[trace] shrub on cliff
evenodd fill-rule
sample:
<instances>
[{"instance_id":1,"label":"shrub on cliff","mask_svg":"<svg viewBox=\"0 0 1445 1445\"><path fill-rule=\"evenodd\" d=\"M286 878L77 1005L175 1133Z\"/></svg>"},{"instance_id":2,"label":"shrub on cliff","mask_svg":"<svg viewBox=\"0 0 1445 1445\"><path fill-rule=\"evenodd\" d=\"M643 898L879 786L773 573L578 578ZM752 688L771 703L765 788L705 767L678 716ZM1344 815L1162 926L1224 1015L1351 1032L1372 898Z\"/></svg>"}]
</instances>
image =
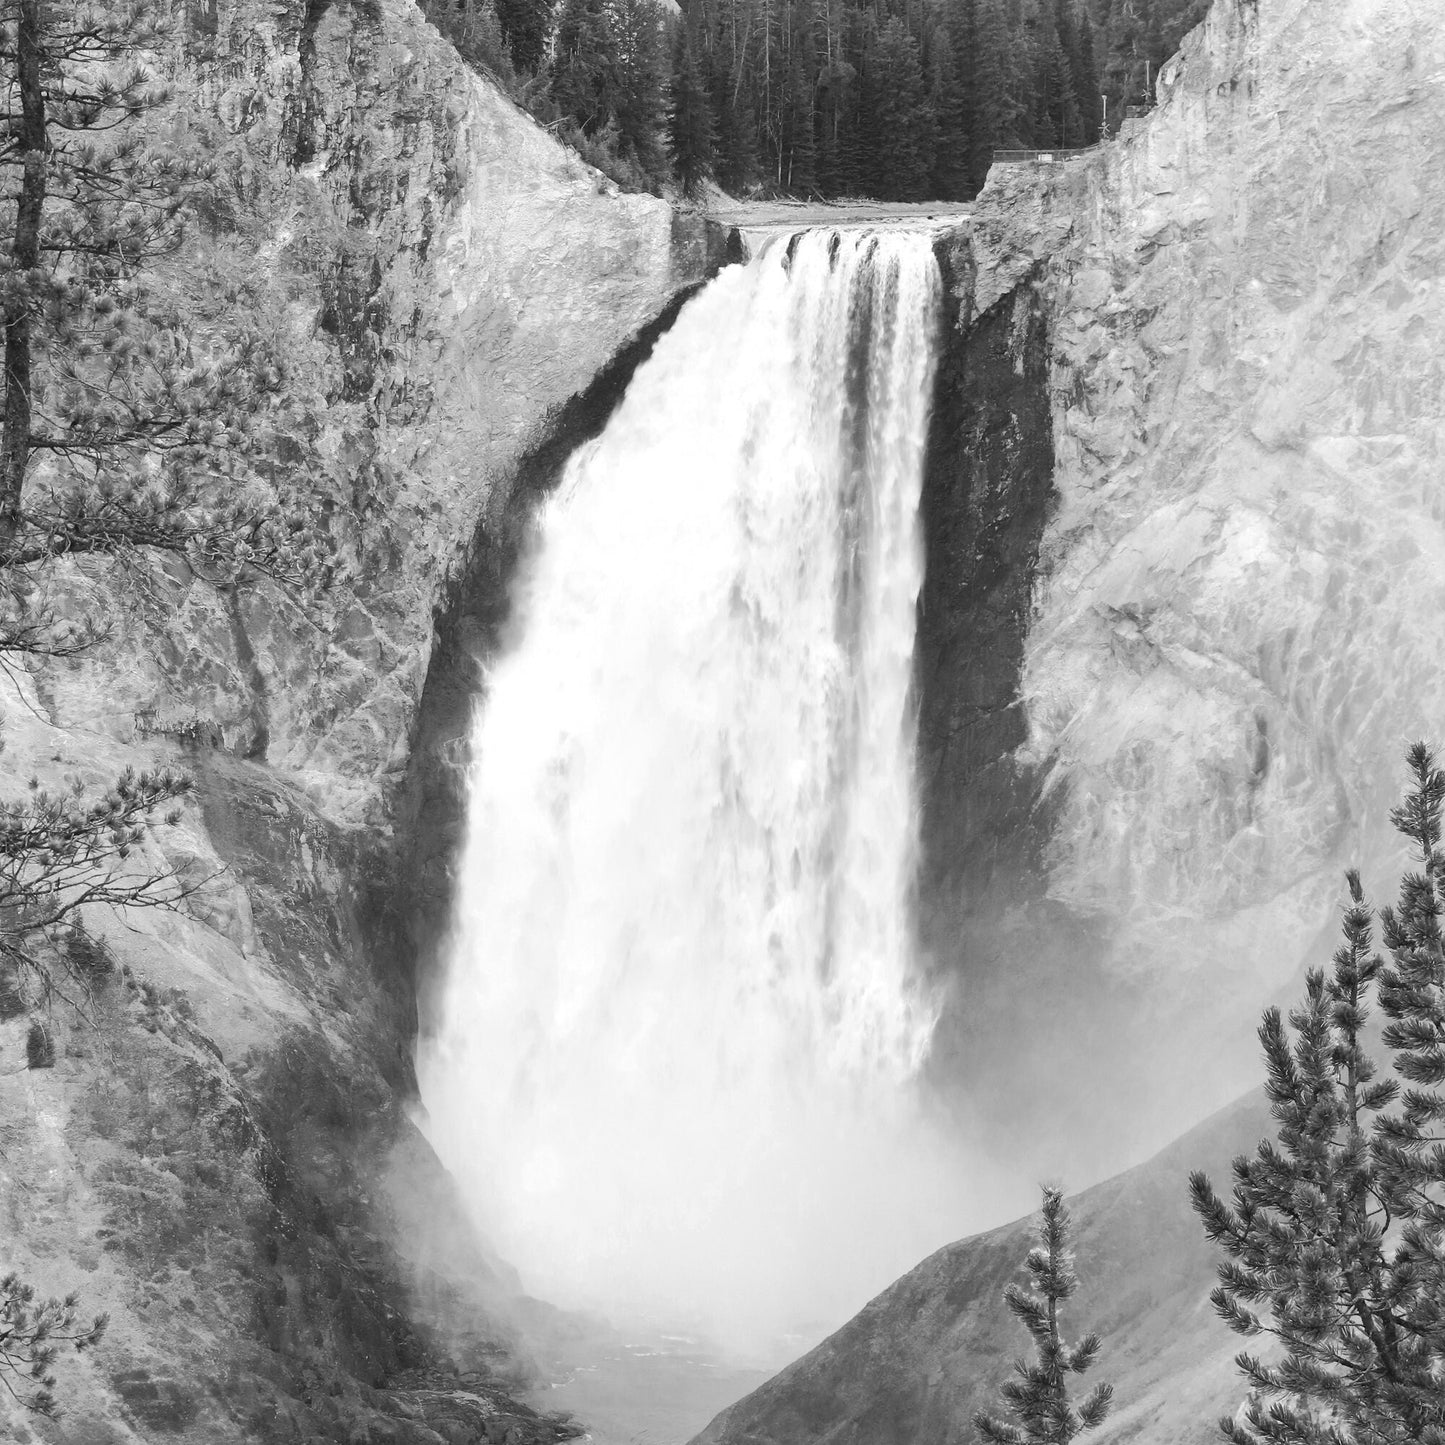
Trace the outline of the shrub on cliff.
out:
<instances>
[{"instance_id":1,"label":"shrub on cliff","mask_svg":"<svg viewBox=\"0 0 1445 1445\"><path fill-rule=\"evenodd\" d=\"M1389 963L1373 950L1373 917L1355 873L1347 874L1350 899L1331 969L1310 971L1304 999L1284 1023L1278 1008L1266 1011L1260 1030L1277 1138L1235 1161L1233 1200L1224 1201L1201 1172L1191 1177L1192 1199L1209 1238L1225 1252L1212 1302L1225 1323L1245 1337L1271 1337L1279 1349L1270 1360L1245 1350L1235 1358L1251 1390L1238 1416L1219 1422L1225 1437L1242 1442L1287 1441L1307 1445L1364 1445L1364 1441L1445 1445L1445 1096L1445 940L1439 923L1445 904L1445 853L1440 848L1445 775L1422 743L1408 753L1413 785L1391 820L1414 843L1422 868L1404 876L1397 907L1379 911ZM1364 1046L1373 998L1387 1019L1381 1038L1391 1058L1384 1074Z\"/></svg>"},{"instance_id":2,"label":"shrub on cliff","mask_svg":"<svg viewBox=\"0 0 1445 1445\"><path fill-rule=\"evenodd\" d=\"M1033 1286L1028 1290L1011 1283L1004 1292L1007 1306L1026 1328L1035 1343L1035 1360L1015 1362L1015 1378L1002 1385L1000 1395L1018 1423L1000 1420L981 1410L974 1417L974 1425L989 1445L1064 1445L1103 1422L1109 1411L1113 1387L1101 1383L1077 1406L1070 1400L1068 1375L1083 1373L1092 1365L1100 1347L1099 1336L1091 1333L1071 1348L1060 1335L1059 1305L1074 1295L1077 1285L1070 1242L1071 1221L1060 1190L1044 1188L1037 1243L1025 1261Z\"/></svg>"}]
</instances>

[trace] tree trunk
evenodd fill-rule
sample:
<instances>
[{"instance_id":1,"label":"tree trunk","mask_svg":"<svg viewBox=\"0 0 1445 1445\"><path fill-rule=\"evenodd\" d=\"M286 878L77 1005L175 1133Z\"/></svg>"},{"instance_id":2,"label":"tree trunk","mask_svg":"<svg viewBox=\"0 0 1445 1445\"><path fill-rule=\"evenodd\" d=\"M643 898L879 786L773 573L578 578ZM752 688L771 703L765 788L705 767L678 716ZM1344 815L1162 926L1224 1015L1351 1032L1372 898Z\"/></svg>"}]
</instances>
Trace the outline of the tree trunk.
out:
<instances>
[{"instance_id":1,"label":"tree trunk","mask_svg":"<svg viewBox=\"0 0 1445 1445\"><path fill-rule=\"evenodd\" d=\"M14 287L4 313L5 340L3 433L0 437L0 546L8 549L17 531L24 483L29 459L32 410L31 355L31 317L33 298L24 276L38 265L41 220L46 188L46 118L41 76L41 0L18 0L17 72L20 106L19 124L13 135L22 167L10 264Z\"/></svg>"}]
</instances>

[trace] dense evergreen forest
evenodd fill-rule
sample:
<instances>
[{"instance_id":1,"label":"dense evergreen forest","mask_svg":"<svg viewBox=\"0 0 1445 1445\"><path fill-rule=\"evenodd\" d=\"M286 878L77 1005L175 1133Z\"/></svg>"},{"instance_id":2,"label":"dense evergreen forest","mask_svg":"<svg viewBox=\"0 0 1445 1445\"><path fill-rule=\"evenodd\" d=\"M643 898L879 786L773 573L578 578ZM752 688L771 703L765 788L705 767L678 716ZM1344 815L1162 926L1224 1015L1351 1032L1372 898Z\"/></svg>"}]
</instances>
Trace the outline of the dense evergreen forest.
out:
<instances>
[{"instance_id":1,"label":"dense evergreen forest","mask_svg":"<svg viewBox=\"0 0 1445 1445\"><path fill-rule=\"evenodd\" d=\"M470 61L490 71L527 108L622 185L658 191L674 183L692 195L710 178L731 193L818 197L865 196L894 200L967 200L981 187L995 147L1086 147L1117 126L1126 105L1147 104L1158 68L1207 9L1209 0L684 0L680 8L665 0L426 0L426 9Z\"/></svg>"}]
</instances>

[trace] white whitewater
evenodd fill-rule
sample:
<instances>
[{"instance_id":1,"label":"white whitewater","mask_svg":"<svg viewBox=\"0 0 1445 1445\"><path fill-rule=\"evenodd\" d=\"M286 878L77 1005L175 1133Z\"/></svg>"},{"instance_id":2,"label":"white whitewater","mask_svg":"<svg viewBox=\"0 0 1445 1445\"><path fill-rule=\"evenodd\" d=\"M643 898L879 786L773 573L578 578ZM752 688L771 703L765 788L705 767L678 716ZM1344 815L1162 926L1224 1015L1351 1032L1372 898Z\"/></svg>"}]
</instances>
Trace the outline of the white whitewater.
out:
<instances>
[{"instance_id":1,"label":"white whitewater","mask_svg":"<svg viewBox=\"0 0 1445 1445\"><path fill-rule=\"evenodd\" d=\"M439 1035L424 1043L419 1064L430 1137L532 1293L637 1319L692 1321L737 1337L838 1320L927 1249L961 1232L958 1197L936 1141L924 1138L911 1091L936 1015L910 960L909 897L917 847L910 675L922 555L918 510L940 296L928 235L857 231L778 238L749 266L730 268L689 304L640 371L601 439L577 454L540 518L537 544L516 595L511 646L492 668L474 726L469 823Z\"/></svg>"}]
</instances>

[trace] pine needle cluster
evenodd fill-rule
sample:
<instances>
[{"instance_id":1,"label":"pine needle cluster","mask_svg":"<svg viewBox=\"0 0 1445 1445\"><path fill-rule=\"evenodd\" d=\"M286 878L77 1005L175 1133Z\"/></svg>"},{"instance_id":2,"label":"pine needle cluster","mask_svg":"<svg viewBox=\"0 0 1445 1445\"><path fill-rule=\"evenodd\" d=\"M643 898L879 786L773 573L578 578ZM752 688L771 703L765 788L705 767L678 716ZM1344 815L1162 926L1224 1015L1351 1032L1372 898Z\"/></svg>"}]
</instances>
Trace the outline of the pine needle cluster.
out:
<instances>
[{"instance_id":1,"label":"pine needle cluster","mask_svg":"<svg viewBox=\"0 0 1445 1445\"><path fill-rule=\"evenodd\" d=\"M38 1299L34 1288L12 1272L0 1279L0 1381L15 1400L31 1412L53 1419L60 1415L54 1391L56 1379L52 1369L62 1345L69 1344L79 1351L92 1346L102 1338L108 1323L106 1315L96 1316L88 1326L78 1324L79 1299L73 1294L61 1299Z\"/></svg>"},{"instance_id":2,"label":"pine needle cluster","mask_svg":"<svg viewBox=\"0 0 1445 1445\"><path fill-rule=\"evenodd\" d=\"M78 782L66 793L50 792L33 781L21 800L0 801L0 959L18 978L37 977L45 997L55 993L80 1003L68 990L91 991L94 970L86 965L85 949L73 947L73 937L87 908L175 907L188 893L171 870L146 867L132 872L120 867L144 839L147 828L160 814L169 825L180 821L179 803L191 794L193 784L186 774L167 768L143 772L128 768L101 794L88 793Z\"/></svg>"},{"instance_id":3,"label":"pine needle cluster","mask_svg":"<svg viewBox=\"0 0 1445 1445\"><path fill-rule=\"evenodd\" d=\"M1277 1137L1235 1161L1233 1199L1224 1201L1201 1172L1191 1176L1191 1197L1208 1236L1225 1254L1211 1300L1220 1317L1241 1335L1274 1340L1270 1358L1244 1350L1235 1359L1251 1390L1237 1417L1219 1422L1230 1440L1298 1445L1445 1445L1445 1097L1445 945L1440 926L1445 859L1440 847L1445 778L1425 744L1416 743L1407 754L1413 784L1391 821L1414 845L1422 868L1403 878L1398 904L1378 914L1389 963L1374 950L1374 920L1356 873L1347 874L1350 899L1331 969L1310 971L1304 1001L1284 1021L1278 1008L1266 1011L1259 1031ZM1366 1049L1366 1032L1375 1003L1387 1021L1380 1036L1391 1057L1384 1073Z\"/></svg>"},{"instance_id":4,"label":"pine needle cluster","mask_svg":"<svg viewBox=\"0 0 1445 1445\"><path fill-rule=\"evenodd\" d=\"M1015 1377L1002 1385L1000 1393L1017 1423L1001 1420L981 1410L972 1420L983 1439L993 1445L1063 1445L1104 1422L1112 1401L1112 1386L1100 1383L1076 1406L1069 1396L1069 1376L1083 1374L1094 1363L1100 1348L1099 1335L1091 1333L1071 1347L1061 1337L1058 1307L1077 1292L1077 1279L1070 1242L1071 1220L1060 1189L1044 1188L1037 1243L1025 1259L1032 1287L1010 1284L1005 1291L1006 1305L1033 1338L1035 1358L1015 1362Z\"/></svg>"}]
</instances>

